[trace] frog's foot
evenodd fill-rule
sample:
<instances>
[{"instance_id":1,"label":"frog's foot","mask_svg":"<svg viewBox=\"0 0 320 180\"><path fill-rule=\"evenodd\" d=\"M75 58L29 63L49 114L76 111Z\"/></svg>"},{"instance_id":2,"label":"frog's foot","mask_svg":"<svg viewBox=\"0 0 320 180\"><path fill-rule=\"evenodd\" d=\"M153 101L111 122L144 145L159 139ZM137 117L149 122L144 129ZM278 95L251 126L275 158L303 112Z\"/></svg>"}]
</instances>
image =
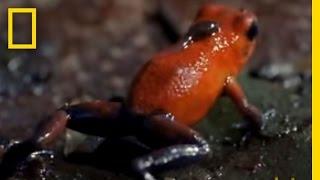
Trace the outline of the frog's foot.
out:
<instances>
[{"instance_id":1,"label":"frog's foot","mask_svg":"<svg viewBox=\"0 0 320 180\"><path fill-rule=\"evenodd\" d=\"M250 141L253 138L257 138L264 141L267 141L273 138L269 135L265 133L264 129L266 122L267 121L261 120L261 124L258 128L254 123L254 125L249 122L250 121L245 121L240 123L236 123L232 124L232 129L234 129L240 131L242 135L241 136L241 137L239 144L238 142L239 146L247 145Z\"/></svg>"},{"instance_id":2,"label":"frog's foot","mask_svg":"<svg viewBox=\"0 0 320 180\"><path fill-rule=\"evenodd\" d=\"M138 178L144 180L156 180L156 178L149 172L145 170L139 169L135 169L137 177ZM137 167L137 164L134 164L135 167Z\"/></svg>"},{"instance_id":3,"label":"frog's foot","mask_svg":"<svg viewBox=\"0 0 320 180\"><path fill-rule=\"evenodd\" d=\"M32 176L33 177L39 177L42 179L47 179L52 173L52 166L54 158L55 157L53 152L52 151L44 150L39 150L41 151L36 151L30 154L23 162L18 165L17 170L19 170L19 172L23 172L24 175L25 173Z\"/></svg>"},{"instance_id":4,"label":"frog's foot","mask_svg":"<svg viewBox=\"0 0 320 180\"><path fill-rule=\"evenodd\" d=\"M34 161L38 161L43 163L47 163L49 162L50 164L54 162L53 161L55 157L54 152L49 150L39 150L41 151L36 151L32 153L27 157L26 161L29 162Z\"/></svg>"},{"instance_id":5,"label":"frog's foot","mask_svg":"<svg viewBox=\"0 0 320 180\"><path fill-rule=\"evenodd\" d=\"M37 148L36 144L31 141L20 142L14 141L15 142L11 142L5 150L5 155L4 153L3 158L0 165L0 179L4 179L8 178L13 175L16 171L24 167L31 162L37 161L41 163L46 162L49 158L51 161L54 157L51 151L38 151L38 146Z\"/></svg>"},{"instance_id":6,"label":"frog's foot","mask_svg":"<svg viewBox=\"0 0 320 180\"><path fill-rule=\"evenodd\" d=\"M5 148L4 153L0 166L1 171L0 172L0 177L1 179L5 179L13 175L15 172L19 164L25 160L32 152L36 151L36 148L32 142L22 142L14 141L9 143L9 145Z\"/></svg>"}]
</instances>

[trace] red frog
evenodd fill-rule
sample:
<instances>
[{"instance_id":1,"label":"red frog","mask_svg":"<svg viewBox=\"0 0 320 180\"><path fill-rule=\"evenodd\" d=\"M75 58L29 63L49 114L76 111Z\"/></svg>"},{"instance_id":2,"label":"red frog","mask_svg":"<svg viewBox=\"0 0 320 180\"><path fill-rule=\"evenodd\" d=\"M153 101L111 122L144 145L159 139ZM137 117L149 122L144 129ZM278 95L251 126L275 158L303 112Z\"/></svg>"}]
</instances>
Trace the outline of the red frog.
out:
<instances>
[{"instance_id":1,"label":"red frog","mask_svg":"<svg viewBox=\"0 0 320 180\"><path fill-rule=\"evenodd\" d=\"M133 168L142 179L149 180L155 179L151 173L153 170L175 165L201 158L209 153L209 146L205 139L189 127L200 121L207 113L216 100L223 93L230 97L248 121L253 129L259 131L262 124L260 111L254 106L249 103L241 87L235 79L250 57L255 47L258 32L257 19L252 12L214 4L206 4L200 10L184 39L174 47L153 56L149 62L145 64L136 77L132 84L127 100L120 101L114 98L108 101L99 100L61 107L39 126L32 137L23 143L12 145L3 160L12 158L9 153L24 146L37 148L29 148L29 156L36 158L40 153L33 152L34 149L44 149L68 128L92 135L104 137L118 137L133 136L152 150L150 153L132 160Z\"/></svg>"}]
</instances>

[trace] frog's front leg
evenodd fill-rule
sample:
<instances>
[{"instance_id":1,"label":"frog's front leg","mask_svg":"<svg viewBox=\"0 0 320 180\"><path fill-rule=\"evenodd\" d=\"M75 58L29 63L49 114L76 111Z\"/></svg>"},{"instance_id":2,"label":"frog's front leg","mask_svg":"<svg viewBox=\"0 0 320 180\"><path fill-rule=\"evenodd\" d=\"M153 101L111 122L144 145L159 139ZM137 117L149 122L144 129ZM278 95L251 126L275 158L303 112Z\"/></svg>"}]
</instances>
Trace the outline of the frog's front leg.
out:
<instances>
[{"instance_id":1,"label":"frog's front leg","mask_svg":"<svg viewBox=\"0 0 320 180\"><path fill-rule=\"evenodd\" d=\"M235 78L231 76L228 76L226 80L225 85L224 91L232 100L235 104L239 110L244 116L246 118L253 129L254 130L258 132L260 131L263 123L262 120L262 114L258 108L251 104L249 102L245 94L242 89L241 85L237 82Z\"/></svg>"}]
</instances>

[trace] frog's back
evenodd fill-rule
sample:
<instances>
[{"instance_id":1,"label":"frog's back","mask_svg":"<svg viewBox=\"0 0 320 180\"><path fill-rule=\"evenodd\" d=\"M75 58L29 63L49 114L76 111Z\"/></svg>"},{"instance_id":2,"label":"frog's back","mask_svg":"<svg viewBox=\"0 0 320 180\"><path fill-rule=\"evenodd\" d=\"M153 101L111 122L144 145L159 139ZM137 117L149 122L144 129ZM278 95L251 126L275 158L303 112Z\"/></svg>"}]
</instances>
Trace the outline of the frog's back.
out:
<instances>
[{"instance_id":1,"label":"frog's back","mask_svg":"<svg viewBox=\"0 0 320 180\"><path fill-rule=\"evenodd\" d=\"M189 49L183 49L175 53L169 53L166 55L160 55L155 57L147 63L139 73L132 86L129 96L130 97L129 102L135 111L146 114L158 111L170 112L175 116L177 120L189 125L194 124L204 116L223 88L225 74L221 72L219 61L215 61L214 58L219 58L210 53L204 53L207 51L201 51L202 47L194 47Z\"/></svg>"},{"instance_id":2,"label":"frog's back","mask_svg":"<svg viewBox=\"0 0 320 180\"><path fill-rule=\"evenodd\" d=\"M236 77L251 55L256 43L254 39L257 33L256 18L254 14L248 11L244 11L217 5L205 5L199 12L194 22L185 37L182 46L180 43L178 50L170 52L166 51L156 56L149 61L140 72L133 83L131 89L129 96L129 103L135 111L146 114L156 111L162 111L172 113L178 121L188 125L198 122L208 111L211 106L224 88L224 83L228 76Z\"/></svg>"}]
</instances>

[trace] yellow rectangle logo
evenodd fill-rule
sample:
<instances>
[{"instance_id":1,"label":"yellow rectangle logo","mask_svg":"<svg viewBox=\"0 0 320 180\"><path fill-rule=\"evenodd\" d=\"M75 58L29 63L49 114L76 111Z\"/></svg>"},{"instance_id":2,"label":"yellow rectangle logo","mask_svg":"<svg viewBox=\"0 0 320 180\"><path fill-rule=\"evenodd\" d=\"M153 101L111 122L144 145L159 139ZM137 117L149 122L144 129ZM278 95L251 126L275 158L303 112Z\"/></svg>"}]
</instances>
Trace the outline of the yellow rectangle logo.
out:
<instances>
[{"instance_id":1,"label":"yellow rectangle logo","mask_svg":"<svg viewBox=\"0 0 320 180\"><path fill-rule=\"evenodd\" d=\"M8 8L8 49L36 49L36 13L36 8ZM31 44L14 44L13 41L14 37L13 36L13 14L15 13L30 13L32 18L32 39Z\"/></svg>"}]
</instances>

